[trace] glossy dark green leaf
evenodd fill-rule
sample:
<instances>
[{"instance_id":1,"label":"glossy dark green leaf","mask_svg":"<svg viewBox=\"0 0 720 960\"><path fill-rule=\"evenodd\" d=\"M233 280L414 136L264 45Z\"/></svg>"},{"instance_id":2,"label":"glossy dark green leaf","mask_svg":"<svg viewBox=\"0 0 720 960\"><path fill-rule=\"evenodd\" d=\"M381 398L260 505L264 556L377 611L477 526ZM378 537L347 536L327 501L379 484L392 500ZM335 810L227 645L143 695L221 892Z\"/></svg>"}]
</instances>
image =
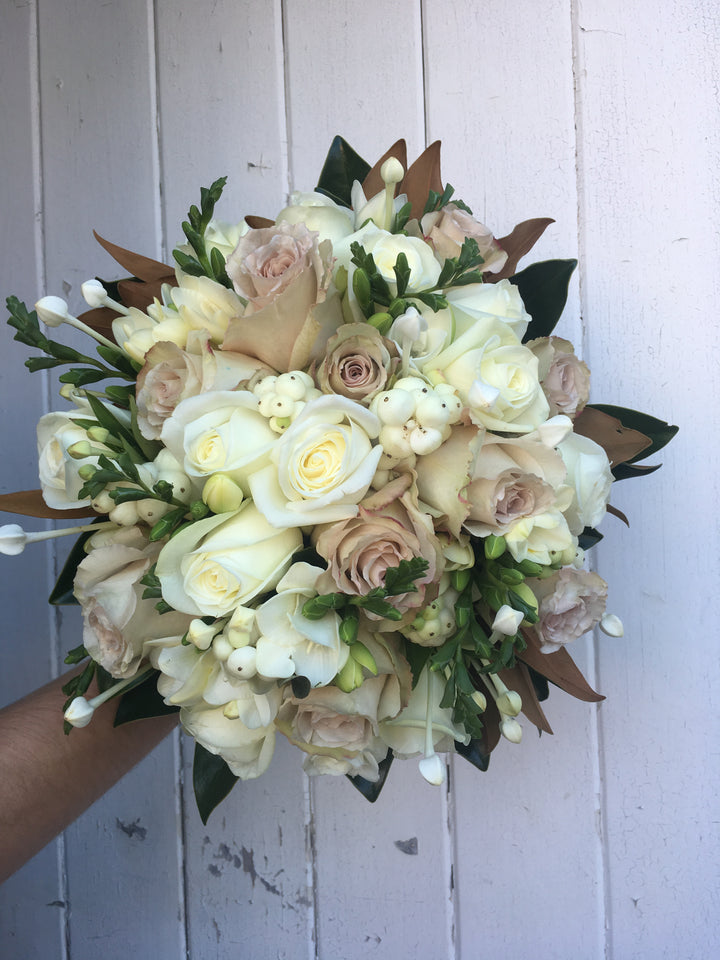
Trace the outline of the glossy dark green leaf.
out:
<instances>
[{"instance_id":1,"label":"glossy dark green leaf","mask_svg":"<svg viewBox=\"0 0 720 960\"><path fill-rule=\"evenodd\" d=\"M353 785L369 802L374 803L379 796L383 788L389 772L393 759L393 754L390 749L385 758L379 764L379 777L377 781L373 782L359 776L352 776L348 775L348 778Z\"/></svg>"},{"instance_id":2,"label":"glossy dark green leaf","mask_svg":"<svg viewBox=\"0 0 720 960\"><path fill-rule=\"evenodd\" d=\"M594 528L586 527L579 536L578 541L579 547L583 550L589 549L596 544L603 538L603 534L602 534Z\"/></svg>"},{"instance_id":3,"label":"glossy dark green leaf","mask_svg":"<svg viewBox=\"0 0 720 960\"><path fill-rule=\"evenodd\" d=\"M55 605L69 605L78 603L73 592L74 579L80 562L87 556L84 545L91 533L83 533L78 538L72 548L48 599L49 603Z\"/></svg>"},{"instance_id":4,"label":"glossy dark green leaf","mask_svg":"<svg viewBox=\"0 0 720 960\"><path fill-rule=\"evenodd\" d=\"M319 178L316 190L346 207L351 207L351 190L353 181L358 180L361 184L372 167L357 154L349 144L340 136L336 136L333 141L329 150Z\"/></svg>"},{"instance_id":5,"label":"glossy dark green leaf","mask_svg":"<svg viewBox=\"0 0 720 960\"><path fill-rule=\"evenodd\" d=\"M548 680L528 665L525 665L537 697L538 701L544 701L548 699L549 695L549 687Z\"/></svg>"},{"instance_id":6,"label":"glossy dark green leaf","mask_svg":"<svg viewBox=\"0 0 720 960\"><path fill-rule=\"evenodd\" d=\"M488 770L490 759L490 754L484 752L482 748L483 744L481 740L477 739L473 739L466 745L456 741L455 746L456 752L463 757L480 770L484 772Z\"/></svg>"},{"instance_id":7,"label":"glossy dark green leaf","mask_svg":"<svg viewBox=\"0 0 720 960\"><path fill-rule=\"evenodd\" d=\"M196 802L201 820L205 825L213 810L225 799L239 779L231 772L226 763L220 756L211 753L196 742L193 767L193 784Z\"/></svg>"},{"instance_id":8,"label":"glossy dark green leaf","mask_svg":"<svg viewBox=\"0 0 720 960\"><path fill-rule=\"evenodd\" d=\"M566 304L569 282L577 263L576 259L558 260L536 262L510 278L510 282L517 286L526 308L532 319L523 341L550 335L559 319Z\"/></svg>"},{"instance_id":9,"label":"glossy dark green leaf","mask_svg":"<svg viewBox=\"0 0 720 960\"><path fill-rule=\"evenodd\" d=\"M625 427L638 431L646 436L653 442L627 462L635 463L648 457L664 447L676 434L679 428L652 416L632 409L611 405L594 403L589 406L617 419Z\"/></svg>"},{"instance_id":10,"label":"glossy dark green leaf","mask_svg":"<svg viewBox=\"0 0 720 960\"><path fill-rule=\"evenodd\" d=\"M649 465L648 466L634 465L626 463L620 463L611 469L614 480L618 481L630 478L647 476L660 468L661 464Z\"/></svg>"},{"instance_id":11,"label":"glossy dark green leaf","mask_svg":"<svg viewBox=\"0 0 720 960\"><path fill-rule=\"evenodd\" d=\"M166 705L157 689L157 673L153 673L141 681L138 685L129 689L120 697L114 722L115 727L131 721L161 716L179 712L179 707Z\"/></svg>"}]
</instances>

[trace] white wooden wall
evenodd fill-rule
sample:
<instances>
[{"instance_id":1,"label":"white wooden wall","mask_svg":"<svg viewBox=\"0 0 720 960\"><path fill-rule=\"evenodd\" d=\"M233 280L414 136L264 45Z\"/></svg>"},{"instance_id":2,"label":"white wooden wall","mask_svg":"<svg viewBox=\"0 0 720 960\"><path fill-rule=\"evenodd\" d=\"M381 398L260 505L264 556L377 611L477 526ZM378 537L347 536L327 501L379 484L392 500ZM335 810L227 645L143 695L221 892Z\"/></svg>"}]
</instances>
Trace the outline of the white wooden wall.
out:
<instances>
[{"instance_id":1,"label":"white wooden wall","mask_svg":"<svg viewBox=\"0 0 720 960\"><path fill-rule=\"evenodd\" d=\"M0 0L0 292L34 301L40 291L64 295L79 308L79 284L90 275L117 276L90 230L149 255L168 259L187 206L217 175L231 176L221 215L275 214L291 188L312 188L331 137L340 132L370 161L403 134L414 157L427 142L443 139L443 176L500 236L524 217L552 215L557 222L538 245L537 256L580 256L581 265L561 330L580 346L593 371L593 398L644 409L682 426L659 474L618 485L612 500L632 518L630 532L609 516L596 564L611 584L611 607L625 620L626 639L580 643L576 659L609 699L598 708L552 693L547 711L556 735L499 747L485 776L456 758L447 790L435 790L420 780L414 763L396 764L378 804L370 807L343 778L307 783L295 752L280 748L268 776L239 787L205 828L195 812L189 779L190 744L172 738L0 890L0 954L9 960L297 958L424 960L537 957L541 960L706 960L720 947L718 892L718 474L720 242L717 0L180 0ZM43 606L59 558L41 547L0 567L3 618L0 698L8 702L60 671L63 652L78 642L78 616ZM24 351L3 328L0 352L1 437L0 492L37 486L33 425L43 411L57 406L54 384L23 370Z\"/></svg>"}]
</instances>

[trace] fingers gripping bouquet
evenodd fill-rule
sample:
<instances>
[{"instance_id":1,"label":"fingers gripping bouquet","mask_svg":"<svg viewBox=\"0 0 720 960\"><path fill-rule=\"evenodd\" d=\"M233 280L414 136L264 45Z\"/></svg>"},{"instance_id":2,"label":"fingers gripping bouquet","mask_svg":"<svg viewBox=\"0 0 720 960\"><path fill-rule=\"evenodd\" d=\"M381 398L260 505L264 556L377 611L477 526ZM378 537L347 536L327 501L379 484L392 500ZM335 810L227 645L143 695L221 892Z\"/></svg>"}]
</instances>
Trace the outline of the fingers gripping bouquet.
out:
<instances>
[{"instance_id":1,"label":"fingers gripping bouquet","mask_svg":"<svg viewBox=\"0 0 720 960\"><path fill-rule=\"evenodd\" d=\"M17 339L45 354L27 362L31 370L64 365L61 394L70 407L44 416L38 426L41 491L6 496L2 509L42 516L93 517L93 523L45 534L27 534L16 524L2 529L2 552L19 553L32 538L81 533L50 601L80 603L84 619L83 643L67 659L88 664L67 686L66 723L83 727L101 702L119 695L116 722L178 709L183 726L196 740L195 787L204 819L238 779L257 777L268 767L278 731L304 752L307 773L347 774L374 800L394 757L420 757L420 773L432 783L443 782L446 763L437 755L454 749L483 770L499 737L520 741L519 714L551 733L541 706L551 682L586 700L600 700L574 665L566 645L598 624L611 635L622 634L620 621L606 612L606 583L584 567L584 551L601 537L595 528L606 512L613 481L649 471L637 461L667 443L676 429L635 411L588 404L589 372L568 341L551 334L563 308L575 260L553 260L516 270L550 220L528 220L499 241L440 180L438 143L409 167L401 140L372 168L337 137L314 193L295 194L274 221L251 216L232 228L211 218L225 180L203 191L200 208L191 207L176 270L100 240L132 277L112 284L89 280L82 289L91 310L76 320L61 299L45 296L31 313L13 297L8 303ZM46 337L38 323L78 326L98 342L90 357ZM90 700L84 696L94 675L102 692Z\"/></svg>"}]
</instances>

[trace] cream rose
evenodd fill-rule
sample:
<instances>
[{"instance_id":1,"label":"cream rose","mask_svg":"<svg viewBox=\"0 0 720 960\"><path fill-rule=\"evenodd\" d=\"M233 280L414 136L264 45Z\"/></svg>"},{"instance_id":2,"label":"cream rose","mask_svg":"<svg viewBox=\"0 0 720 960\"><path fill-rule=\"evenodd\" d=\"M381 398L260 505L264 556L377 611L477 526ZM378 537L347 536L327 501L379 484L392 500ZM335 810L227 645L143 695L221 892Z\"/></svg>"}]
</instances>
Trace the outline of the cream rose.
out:
<instances>
[{"instance_id":1,"label":"cream rose","mask_svg":"<svg viewBox=\"0 0 720 960\"><path fill-rule=\"evenodd\" d=\"M455 322L455 338L459 337L479 321L487 322L493 319L500 320L511 329L517 339L521 341L526 331L531 318L527 312L517 287L505 279L494 283L470 284L449 289L446 294Z\"/></svg>"},{"instance_id":2,"label":"cream rose","mask_svg":"<svg viewBox=\"0 0 720 960\"><path fill-rule=\"evenodd\" d=\"M553 336L530 341L526 344L539 359L539 376L553 416L559 412L573 418L584 408L589 398L590 382L590 372L586 364L575 355L573 346L569 341Z\"/></svg>"},{"instance_id":3,"label":"cream rose","mask_svg":"<svg viewBox=\"0 0 720 960\"><path fill-rule=\"evenodd\" d=\"M527 581L539 602L539 621L533 628L541 642L541 652L551 653L592 629L601 619L605 611L607 595L607 585L603 579L593 572L566 567L551 577L543 580L533 580Z\"/></svg>"},{"instance_id":4,"label":"cream rose","mask_svg":"<svg viewBox=\"0 0 720 960\"><path fill-rule=\"evenodd\" d=\"M613 477L607 456L603 448L589 438L573 433L558 445L558 450L566 466L568 474L568 482L574 489L575 494L569 507L564 510L570 529L574 534L579 535L585 527L595 527L602 519L605 514L613 481Z\"/></svg>"},{"instance_id":5,"label":"cream rose","mask_svg":"<svg viewBox=\"0 0 720 960\"><path fill-rule=\"evenodd\" d=\"M479 222L474 217L451 202L439 211L426 214L421 221L421 228L426 237L431 241L439 256L445 258L458 256L464 240L468 238L475 240L484 262L480 268L483 271L498 272L504 265L507 259L507 255L497 242L488 228Z\"/></svg>"},{"instance_id":6,"label":"cream rose","mask_svg":"<svg viewBox=\"0 0 720 960\"><path fill-rule=\"evenodd\" d=\"M138 545L133 546L120 542L93 549L78 567L74 583L74 592L81 606L84 621L83 642L90 656L114 677L121 678L134 676L144 655L146 643L160 636L184 635L190 619L181 614L171 612L159 618L155 609L155 601L141 599L144 588L140 583L158 554L157 545L148 544L137 530L133 539ZM121 538L127 542L128 536L125 530Z\"/></svg>"},{"instance_id":7,"label":"cream rose","mask_svg":"<svg viewBox=\"0 0 720 960\"><path fill-rule=\"evenodd\" d=\"M379 433L379 422L376 416L362 406L344 397L323 396L309 402L272 449L270 465L252 474L249 479L251 493L259 509L272 524L279 527L300 526L341 520L358 514L357 505L369 488L382 452L380 445L373 446L371 440Z\"/></svg>"},{"instance_id":8,"label":"cream rose","mask_svg":"<svg viewBox=\"0 0 720 960\"><path fill-rule=\"evenodd\" d=\"M292 224L302 223L311 231L317 232L320 240L329 240L334 244L354 231L354 220L352 211L335 203L331 198L316 192L293 192L290 197L290 204L280 212L276 219L276 223L285 222Z\"/></svg>"},{"instance_id":9,"label":"cream rose","mask_svg":"<svg viewBox=\"0 0 720 960\"><path fill-rule=\"evenodd\" d=\"M161 433L161 440L191 477L207 477L218 472L227 474L247 491L247 478L250 473L267 463L278 436L270 427L267 419L259 413L257 396L248 391L212 391L180 401L169 418L165 420Z\"/></svg>"},{"instance_id":10,"label":"cream rose","mask_svg":"<svg viewBox=\"0 0 720 960\"><path fill-rule=\"evenodd\" d=\"M213 516L189 525L176 534L163 548L158 559L156 571L165 601L174 608L197 617L209 616L220 617L231 613L237 606L245 604L261 593L274 588L289 566L293 555L302 545L302 536L296 528L279 530L270 526L252 502L246 501L236 513Z\"/></svg>"},{"instance_id":11,"label":"cream rose","mask_svg":"<svg viewBox=\"0 0 720 960\"><path fill-rule=\"evenodd\" d=\"M316 551L328 562L328 572L332 582L328 589L351 595L365 595L375 588L383 587L387 569L399 566L400 561L420 557L428 561L427 571L416 581L417 591L394 597L393 605L402 612L426 604L426 588L438 580L444 565L440 543L435 536L432 519L419 508L415 489L410 475L405 473L360 503L358 516L314 530Z\"/></svg>"},{"instance_id":12,"label":"cream rose","mask_svg":"<svg viewBox=\"0 0 720 960\"><path fill-rule=\"evenodd\" d=\"M550 565L558 560L562 562L571 562L575 554L576 542L563 515L559 510L553 509L521 519L511 526L504 534L508 550L517 562L527 559L545 566Z\"/></svg>"},{"instance_id":13,"label":"cream rose","mask_svg":"<svg viewBox=\"0 0 720 960\"><path fill-rule=\"evenodd\" d=\"M375 328L365 322L340 326L336 334L328 340L325 350L325 356L317 370L317 381L323 393L333 393L366 404L379 392L385 388L389 376L398 364L397 352L393 343L381 336Z\"/></svg>"},{"instance_id":14,"label":"cream rose","mask_svg":"<svg viewBox=\"0 0 720 960\"><path fill-rule=\"evenodd\" d=\"M408 758L426 751L426 730L430 727L432 744L435 750L442 752L453 751L455 741L469 743L470 737L463 728L452 721L452 709L439 707L443 697L445 681L442 675L425 667L422 672L406 707L394 718L381 722L379 728L380 736L399 757Z\"/></svg>"}]
</instances>

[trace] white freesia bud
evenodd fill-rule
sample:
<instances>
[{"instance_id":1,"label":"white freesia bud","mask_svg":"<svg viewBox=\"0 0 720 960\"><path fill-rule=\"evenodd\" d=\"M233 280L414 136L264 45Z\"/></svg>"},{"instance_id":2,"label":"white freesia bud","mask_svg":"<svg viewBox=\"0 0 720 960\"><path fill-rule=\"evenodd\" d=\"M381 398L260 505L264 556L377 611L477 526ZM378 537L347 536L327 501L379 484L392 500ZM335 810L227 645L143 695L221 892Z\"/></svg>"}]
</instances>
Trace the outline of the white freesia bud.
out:
<instances>
[{"instance_id":1,"label":"white freesia bud","mask_svg":"<svg viewBox=\"0 0 720 960\"><path fill-rule=\"evenodd\" d=\"M520 712L522 708L522 700L519 694L515 691L508 689L499 695L496 702L498 709L502 715L510 717L516 717Z\"/></svg>"},{"instance_id":2,"label":"white freesia bud","mask_svg":"<svg viewBox=\"0 0 720 960\"><path fill-rule=\"evenodd\" d=\"M433 785L440 786L446 781L446 768L445 764L437 753L433 753L432 755L422 758L418 764L420 772L427 782Z\"/></svg>"},{"instance_id":3,"label":"white freesia bud","mask_svg":"<svg viewBox=\"0 0 720 960\"><path fill-rule=\"evenodd\" d=\"M427 322L417 310L416 308L411 306L406 312L397 317L393 324L389 333L390 338L396 342L401 344L407 341L412 342L420 338L421 335L427 331L428 327Z\"/></svg>"},{"instance_id":4,"label":"white freesia bud","mask_svg":"<svg viewBox=\"0 0 720 960\"><path fill-rule=\"evenodd\" d=\"M56 296L45 296L35 303L35 309L40 320L46 325L50 327L56 327L68 321L70 317L68 310L68 303L63 299Z\"/></svg>"},{"instance_id":5,"label":"white freesia bud","mask_svg":"<svg viewBox=\"0 0 720 960\"><path fill-rule=\"evenodd\" d=\"M95 525L81 525L60 529L35 532L26 532L17 524L11 524L0 527L0 553L11 556L17 555L23 552L27 544L56 538L67 535L88 532L95 532L104 528L115 528L113 522Z\"/></svg>"},{"instance_id":6,"label":"white freesia bud","mask_svg":"<svg viewBox=\"0 0 720 960\"><path fill-rule=\"evenodd\" d=\"M521 742L522 736L522 728L518 722L514 717L503 717L499 725L500 733L511 742L517 744Z\"/></svg>"},{"instance_id":7,"label":"white freesia bud","mask_svg":"<svg viewBox=\"0 0 720 960\"><path fill-rule=\"evenodd\" d=\"M201 651L207 650L210 646L217 632L214 624L205 624L201 619L197 618L191 621L187 631L187 639L197 647Z\"/></svg>"},{"instance_id":8,"label":"white freesia bud","mask_svg":"<svg viewBox=\"0 0 720 960\"><path fill-rule=\"evenodd\" d=\"M481 712L485 712L487 705L487 700L484 694L479 691L474 691L471 696L472 699L476 704Z\"/></svg>"},{"instance_id":9,"label":"white freesia bud","mask_svg":"<svg viewBox=\"0 0 720 960\"><path fill-rule=\"evenodd\" d=\"M79 728L87 726L92 718L95 708L87 701L85 697L80 696L75 698L67 709L64 714L64 719L74 727Z\"/></svg>"},{"instance_id":10,"label":"white freesia bud","mask_svg":"<svg viewBox=\"0 0 720 960\"><path fill-rule=\"evenodd\" d=\"M97 279L91 279L81 284L81 291L82 295L89 307L94 308L98 308L104 305L107 295L105 288Z\"/></svg>"},{"instance_id":11,"label":"white freesia bud","mask_svg":"<svg viewBox=\"0 0 720 960\"><path fill-rule=\"evenodd\" d=\"M508 605L502 605L498 611L492 625L492 630L507 636L514 636L517 632L524 618L524 614L520 611L514 609Z\"/></svg>"},{"instance_id":12,"label":"white freesia bud","mask_svg":"<svg viewBox=\"0 0 720 960\"><path fill-rule=\"evenodd\" d=\"M389 157L381 166L380 174L382 179L386 184L399 182L403 179L405 171L402 165L398 159L394 157Z\"/></svg>"},{"instance_id":13,"label":"white freesia bud","mask_svg":"<svg viewBox=\"0 0 720 960\"><path fill-rule=\"evenodd\" d=\"M537 433L543 445L549 448L554 448L565 439L572 432L573 428L572 421L565 415L556 415L541 423L537 428Z\"/></svg>"},{"instance_id":14,"label":"white freesia bud","mask_svg":"<svg viewBox=\"0 0 720 960\"><path fill-rule=\"evenodd\" d=\"M613 614L606 613L601 619L599 624L600 628L606 635L619 638L624 636L624 629L623 624L619 617Z\"/></svg>"}]
</instances>

